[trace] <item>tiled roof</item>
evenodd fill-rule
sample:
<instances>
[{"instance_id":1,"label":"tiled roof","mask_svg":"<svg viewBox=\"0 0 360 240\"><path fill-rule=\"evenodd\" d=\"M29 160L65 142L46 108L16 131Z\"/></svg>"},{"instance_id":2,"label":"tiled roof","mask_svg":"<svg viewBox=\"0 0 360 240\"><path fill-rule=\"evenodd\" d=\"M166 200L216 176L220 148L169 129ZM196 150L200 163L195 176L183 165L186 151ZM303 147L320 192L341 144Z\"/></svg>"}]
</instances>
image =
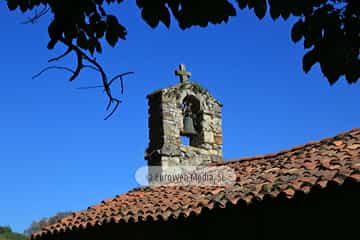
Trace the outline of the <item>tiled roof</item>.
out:
<instances>
[{"instance_id":1,"label":"tiled roof","mask_svg":"<svg viewBox=\"0 0 360 240\"><path fill-rule=\"evenodd\" d=\"M192 214L198 215L206 208L224 207L228 204L237 204L241 201L249 204L255 201L261 201L266 196L275 197L282 193L288 198L292 198L298 192L309 193L315 187L325 188L330 181L340 185L348 178L360 183L360 129L353 130L317 142L313 142L290 149L272 154L225 162L217 165L225 165L234 169L237 177L236 184L229 187L202 186L152 186L135 189L126 193L104 201L99 204L65 218L58 223L47 227L41 231L32 235L32 239L36 240L62 232L66 232L78 229L84 229L102 225L112 222L119 223L162 220L175 219L181 216L186 217Z\"/></svg>"}]
</instances>

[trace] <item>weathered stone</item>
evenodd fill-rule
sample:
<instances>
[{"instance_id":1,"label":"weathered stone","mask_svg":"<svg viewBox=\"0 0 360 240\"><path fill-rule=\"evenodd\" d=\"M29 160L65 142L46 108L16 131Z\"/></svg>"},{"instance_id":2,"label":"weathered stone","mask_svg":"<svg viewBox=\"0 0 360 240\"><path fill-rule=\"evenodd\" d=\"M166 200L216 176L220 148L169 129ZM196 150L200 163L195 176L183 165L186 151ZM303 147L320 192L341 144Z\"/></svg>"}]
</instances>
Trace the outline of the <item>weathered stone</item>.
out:
<instances>
[{"instance_id":1,"label":"weathered stone","mask_svg":"<svg viewBox=\"0 0 360 240\"><path fill-rule=\"evenodd\" d=\"M219 154L217 150L215 150L211 149L210 151L209 149L209 154L214 155L218 155Z\"/></svg>"},{"instance_id":2,"label":"weathered stone","mask_svg":"<svg viewBox=\"0 0 360 240\"><path fill-rule=\"evenodd\" d=\"M207 143L213 143L214 141L214 136L212 132L204 132L204 141Z\"/></svg>"},{"instance_id":3,"label":"weathered stone","mask_svg":"<svg viewBox=\"0 0 360 240\"><path fill-rule=\"evenodd\" d=\"M180 155L180 151L179 150L176 146L172 145L165 145L161 148L161 152L160 153L165 156L178 156Z\"/></svg>"},{"instance_id":4,"label":"weathered stone","mask_svg":"<svg viewBox=\"0 0 360 240\"><path fill-rule=\"evenodd\" d=\"M204 114L203 117L203 121L209 123L212 121L212 117L208 114Z\"/></svg>"},{"instance_id":5,"label":"weathered stone","mask_svg":"<svg viewBox=\"0 0 360 240\"><path fill-rule=\"evenodd\" d=\"M164 111L163 114L163 119L170 120L174 118L174 114L170 113L172 112Z\"/></svg>"},{"instance_id":6,"label":"weathered stone","mask_svg":"<svg viewBox=\"0 0 360 240\"><path fill-rule=\"evenodd\" d=\"M222 135L214 135L214 140L215 144L222 145L223 143L223 139Z\"/></svg>"},{"instance_id":7,"label":"weathered stone","mask_svg":"<svg viewBox=\"0 0 360 240\"><path fill-rule=\"evenodd\" d=\"M149 110L149 137L150 141L147 153L159 150L157 155L150 157L149 154L145 154L145 158L149 160L149 164L154 163L164 166L163 172L171 166L200 165L205 165L211 162L222 161L222 141L221 110L222 104L209 94L207 90L195 83L184 81L184 82L170 87L158 90L148 96ZM183 128L183 120L184 116L183 109L184 99L189 99L190 95L193 102L194 107L191 111L195 109L197 113L195 120L198 135L190 137L190 146L185 146L181 144L180 135ZM180 75L185 73L184 71Z\"/></svg>"}]
</instances>

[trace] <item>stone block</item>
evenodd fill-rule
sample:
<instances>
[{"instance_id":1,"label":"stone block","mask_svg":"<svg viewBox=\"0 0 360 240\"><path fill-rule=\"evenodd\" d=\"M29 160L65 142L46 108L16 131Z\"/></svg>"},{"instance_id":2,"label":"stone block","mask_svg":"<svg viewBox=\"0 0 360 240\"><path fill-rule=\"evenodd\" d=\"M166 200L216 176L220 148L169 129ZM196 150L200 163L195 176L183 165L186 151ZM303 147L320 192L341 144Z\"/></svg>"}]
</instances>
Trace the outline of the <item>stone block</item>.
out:
<instances>
[{"instance_id":1,"label":"stone block","mask_svg":"<svg viewBox=\"0 0 360 240\"><path fill-rule=\"evenodd\" d=\"M213 143L214 141L214 137L213 133L209 131L205 131L204 134L204 141L207 143Z\"/></svg>"},{"instance_id":2,"label":"stone block","mask_svg":"<svg viewBox=\"0 0 360 240\"><path fill-rule=\"evenodd\" d=\"M206 122L211 122L212 118L210 115L206 114L204 114L203 117L203 121Z\"/></svg>"},{"instance_id":3,"label":"stone block","mask_svg":"<svg viewBox=\"0 0 360 240\"><path fill-rule=\"evenodd\" d=\"M221 135L215 135L214 138L214 143L220 145L224 144L223 143L223 136Z\"/></svg>"},{"instance_id":4,"label":"stone block","mask_svg":"<svg viewBox=\"0 0 360 240\"><path fill-rule=\"evenodd\" d=\"M208 151L209 155L218 155L218 152L216 150L212 149L211 149Z\"/></svg>"}]
</instances>

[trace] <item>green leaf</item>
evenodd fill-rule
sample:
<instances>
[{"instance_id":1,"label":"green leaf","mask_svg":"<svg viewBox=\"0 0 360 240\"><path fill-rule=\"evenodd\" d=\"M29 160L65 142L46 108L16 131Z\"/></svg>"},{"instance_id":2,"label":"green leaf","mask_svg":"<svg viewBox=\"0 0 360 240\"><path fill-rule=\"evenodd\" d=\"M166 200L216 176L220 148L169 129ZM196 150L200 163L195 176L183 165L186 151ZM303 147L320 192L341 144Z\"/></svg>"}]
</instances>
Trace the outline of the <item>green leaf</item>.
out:
<instances>
[{"instance_id":1,"label":"green leaf","mask_svg":"<svg viewBox=\"0 0 360 240\"><path fill-rule=\"evenodd\" d=\"M107 30L105 36L106 39L109 44L113 47L115 46L117 42L119 37L119 33L118 30L119 24L116 17L112 15L108 15L107 18Z\"/></svg>"},{"instance_id":2,"label":"green leaf","mask_svg":"<svg viewBox=\"0 0 360 240\"><path fill-rule=\"evenodd\" d=\"M126 29L123 25L119 24L118 23L117 29L117 33L118 37L119 37L124 40L126 39L127 32Z\"/></svg>"},{"instance_id":3,"label":"green leaf","mask_svg":"<svg viewBox=\"0 0 360 240\"><path fill-rule=\"evenodd\" d=\"M77 38L77 45L82 48L84 49L88 49L89 45L89 42L84 31L80 31Z\"/></svg>"},{"instance_id":4,"label":"green leaf","mask_svg":"<svg viewBox=\"0 0 360 240\"><path fill-rule=\"evenodd\" d=\"M323 74L324 74L328 81L330 85L332 85L337 82L341 74L339 70L335 68L326 62L320 62L320 67Z\"/></svg>"},{"instance_id":5,"label":"green leaf","mask_svg":"<svg viewBox=\"0 0 360 240\"><path fill-rule=\"evenodd\" d=\"M139 8L143 8L145 3L145 0L136 0L136 3Z\"/></svg>"},{"instance_id":6,"label":"green leaf","mask_svg":"<svg viewBox=\"0 0 360 240\"><path fill-rule=\"evenodd\" d=\"M23 13L27 11L29 8L29 6L28 1L20 1L19 3L20 9Z\"/></svg>"},{"instance_id":7,"label":"green leaf","mask_svg":"<svg viewBox=\"0 0 360 240\"><path fill-rule=\"evenodd\" d=\"M89 19L90 21L90 23L96 23L101 20L101 19L100 15L96 12L97 13L92 14Z\"/></svg>"},{"instance_id":8,"label":"green leaf","mask_svg":"<svg viewBox=\"0 0 360 240\"><path fill-rule=\"evenodd\" d=\"M248 4L247 2L248 9L253 9L255 7L257 0L247 0Z\"/></svg>"},{"instance_id":9,"label":"green leaf","mask_svg":"<svg viewBox=\"0 0 360 240\"><path fill-rule=\"evenodd\" d=\"M159 15L151 9L149 8L143 8L142 12L141 14L144 20L153 28L155 28L158 24L160 20Z\"/></svg>"},{"instance_id":10,"label":"green leaf","mask_svg":"<svg viewBox=\"0 0 360 240\"><path fill-rule=\"evenodd\" d=\"M286 20L288 19L290 15L290 11L287 9L283 9L280 14L283 19Z\"/></svg>"},{"instance_id":11,"label":"green leaf","mask_svg":"<svg viewBox=\"0 0 360 240\"><path fill-rule=\"evenodd\" d=\"M242 9L246 8L248 3L248 0L237 0L239 8Z\"/></svg>"},{"instance_id":12,"label":"green leaf","mask_svg":"<svg viewBox=\"0 0 360 240\"><path fill-rule=\"evenodd\" d=\"M292 2L289 2L290 7L290 11L292 15L297 16L298 16L298 17L302 15L303 12L301 6L303 4L299 4L299 2L294 1L296 2L290 1Z\"/></svg>"},{"instance_id":13,"label":"green leaf","mask_svg":"<svg viewBox=\"0 0 360 240\"><path fill-rule=\"evenodd\" d=\"M95 48L98 53L102 53L102 49L101 45L99 41L95 41L94 44L95 44Z\"/></svg>"},{"instance_id":14,"label":"green leaf","mask_svg":"<svg viewBox=\"0 0 360 240\"><path fill-rule=\"evenodd\" d=\"M226 8L229 16L236 16L236 10L232 4L228 2L226 2Z\"/></svg>"},{"instance_id":15,"label":"green leaf","mask_svg":"<svg viewBox=\"0 0 360 240\"><path fill-rule=\"evenodd\" d=\"M281 1L283 0L268 0L268 2L270 10L270 15L273 20L275 20L280 16L282 3Z\"/></svg>"},{"instance_id":16,"label":"green leaf","mask_svg":"<svg viewBox=\"0 0 360 240\"><path fill-rule=\"evenodd\" d=\"M101 22L97 22L99 23L95 25L95 36L98 38L102 38L104 36L106 29L106 23L103 21L99 21Z\"/></svg>"},{"instance_id":17,"label":"green leaf","mask_svg":"<svg viewBox=\"0 0 360 240\"><path fill-rule=\"evenodd\" d=\"M349 66L346 73L346 79L349 84L355 83L360 77L360 60L356 60L354 63L350 64L349 65Z\"/></svg>"},{"instance_id":18,"label":"green leaf","mask_svg":"<svg viewBox=\"0 0 360 240\"><path fill-rule=\"evenodd\" d=\"M118 37L112 32L114 31L110 31L108 30L105 35L105 37L107 41L109 44L110 45L113 47L115 46L118 40Z\"/></svg>"},{"instance_id":19,"label":"green leaf","mask_svg":"<svg viewBox=\"0 0 360 240\"><path fill-rule=\"evenodd\" d=\"M107 22L108 27L111 28L115 27L119 24L118 21L116 17L112 15L108 15L106 20Z\"/></svg>"},{"instance_id":20,"label":"green leaf","mask_svg":"<svg viewBox=\"0 0 360 240\"><path fill-rule=\"evenodd\" d=\"M271 7L270 10L270 15L273 20L275 20L279 18L280 16L280 11L279 9L275 7Z\"/></svg>"},{"instance_id":21,"label":"green leaf","mask_svg":"<svg viewBox=\"0 0 360 240\"><path fill-rule=\"evenodd\" d=\"M65 30L64 34L66 39L72 40L72 39L76 38L77 30L75 26L69 26L65 28Z\"/></svg>"},{"instance_id":22,"label":"green leaf","mask_svg":"<svg viewBox=\"0 0 360 240\"><path fill-rule=\"evenodd\" d=\"M256 0L254 8L255 13L258 18L261 19L265 16L267 8L267 5L265 0Z\"/></svg>"},{"instance_id":23,"label":"green leaf","mask_svg":"<svg viewBox=\"0 0 360 240\"><path fill-rule=\"evenodd\" d=\"M159 18L164 24L168 29L170 26L170 14L168 10L165 6L162 6L159 10Z\"/></svg>"},{"instance_id":24,"label":"green leaf","mask_svg":"<svg viewBox=\"0 0 360 240\"><path fill-rule=\"evenodd\" d=\"M314 49L309 51L303 56L303 62L302 60L303 66L303 71L306 73L308 73L311 69L314 64L318 61L318 55L317 53Z\"/></svg>"},{"instance_id":25,"label":"green leaf","mask_svg":"<svg viewBox=\"0 0 360 240\"><path fill-rule=\"evenodd\" d=\"M291 31L291 37L292 41L296 43L296 42L300 41L304 34L304 22L301 20L300 20L294 24Z\"/></svg>"},{"instance_id":26,"label":"green leaf","mask_svg":"<svg viewBox=\"0 0 360 240\"><path fill-rule=\"evenodd\" d=\"M9 0L7 1L7 5L9 9L10 10L14 10L18 7L19 3L19 1L17 0Z\"/></svg>"},{"instance_id":27,"label":"green leaf","mask_svg":"<svg viewBox=\"0 0 360 240\"><path fill-rule=\"evenodd\" d=\"M314 44L313 40L311 36L312 35L305 35L304 46L305 49L311 48Z\"/></svg>"}]
</instances>

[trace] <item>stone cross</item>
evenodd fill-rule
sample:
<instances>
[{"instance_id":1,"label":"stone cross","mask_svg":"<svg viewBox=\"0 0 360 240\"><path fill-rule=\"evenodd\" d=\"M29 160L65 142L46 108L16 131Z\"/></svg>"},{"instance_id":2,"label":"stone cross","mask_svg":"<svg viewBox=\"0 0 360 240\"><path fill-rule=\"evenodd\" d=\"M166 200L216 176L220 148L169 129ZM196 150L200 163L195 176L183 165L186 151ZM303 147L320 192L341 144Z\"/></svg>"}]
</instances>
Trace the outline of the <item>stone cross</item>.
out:
<instances>
[{"instance_id":1,"label":"stone cross","mask_svg":"<svg viewBox=\"0 0 360 240\"><path fill-rule=\"evenodd\" d=\"M175 74L180 77L180 81L181 83L185 83L189 81L189 77L191 76L191 72L187 72L186 69L185 65L184 64L180 64L179 67L179 69L175 71Z\"/></svg>"}]
</instances>

